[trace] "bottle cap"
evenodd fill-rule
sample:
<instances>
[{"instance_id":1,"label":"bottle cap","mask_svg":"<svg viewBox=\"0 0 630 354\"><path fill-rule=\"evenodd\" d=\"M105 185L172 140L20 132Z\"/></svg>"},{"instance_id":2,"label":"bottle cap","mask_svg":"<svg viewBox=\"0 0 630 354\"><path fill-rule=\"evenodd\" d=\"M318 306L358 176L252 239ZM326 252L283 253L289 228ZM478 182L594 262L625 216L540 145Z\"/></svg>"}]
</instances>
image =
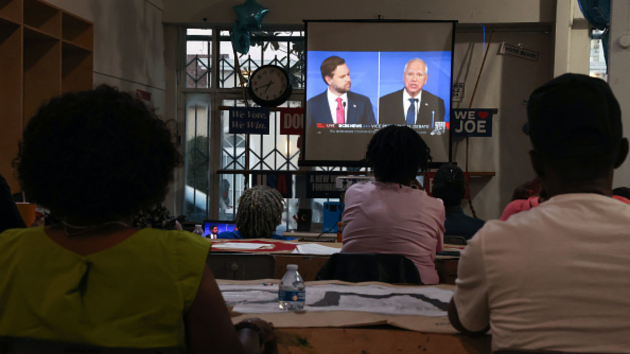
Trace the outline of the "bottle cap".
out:
<instances>
[{"instance_id":1,"label":"bottle cap","mask_svg":"<svg viewBox=\"0 0 630 354\"><path fill-rule=\"evenodd\" d=\"M298 269L298 265L294 264L288 264L287 267L287 269L292 270L296 270Z\"/></svg>"}]
</instances>

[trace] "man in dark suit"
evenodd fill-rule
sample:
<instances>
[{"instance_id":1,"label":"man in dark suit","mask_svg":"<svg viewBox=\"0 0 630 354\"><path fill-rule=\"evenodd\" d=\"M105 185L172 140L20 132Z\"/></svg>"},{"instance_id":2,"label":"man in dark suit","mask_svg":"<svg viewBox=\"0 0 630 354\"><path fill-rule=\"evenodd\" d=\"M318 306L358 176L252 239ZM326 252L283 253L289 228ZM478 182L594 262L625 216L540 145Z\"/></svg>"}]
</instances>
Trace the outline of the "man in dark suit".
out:
<instances>
[{"instance_id":1,"label":"man in dark suit","mask_svg":"<svg viewBox=\"0 0 630 354\"><path fill-rule=\"evenodd\" d=\"M403 77L405 88L381 97L379 101L379 124L395 124L422 125L429 129L433 129L436 127L435 122L444 122L445 108L444 101L435 95L425 90L421 90L428 80L427 65L422 59L414 58L406 64Z\"/></svg>"},{"instance_id":2,"label":"man in dark suit","mask_svg":"<svg viewBox=\"0 0 630 354\"><path fill-rule=\"evenodd\" d=\"M344 59L337 56L332 56L324 60L320 68L322 76L328 87L326 91L308 100L307 105L307 124L310 126L315 126L319 123L328 124L376 124L373 109L369 98L360 94L350 92L351 84L350 73Z\"/></svg>"}]
</instances>

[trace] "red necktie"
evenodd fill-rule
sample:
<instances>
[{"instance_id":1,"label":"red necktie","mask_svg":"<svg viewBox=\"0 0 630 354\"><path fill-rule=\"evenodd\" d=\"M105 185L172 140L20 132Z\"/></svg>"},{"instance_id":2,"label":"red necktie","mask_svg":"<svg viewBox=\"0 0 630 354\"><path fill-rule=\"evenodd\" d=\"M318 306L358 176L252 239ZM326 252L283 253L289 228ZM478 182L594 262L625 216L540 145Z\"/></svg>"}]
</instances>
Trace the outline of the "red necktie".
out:
<instances>
[{"instance_id":1,"label":"red necktie","mask_svg":"<svg viewBox=\"0 0 630 354\"><path fill-rule=\"evenodd\" d=\"M342 98L338 97L336 100L338 104L337 103L336 118L336 123L339 124L344 124L345 122L345 118L344 109L342 103Z\"/></svg>"}]
</instances>

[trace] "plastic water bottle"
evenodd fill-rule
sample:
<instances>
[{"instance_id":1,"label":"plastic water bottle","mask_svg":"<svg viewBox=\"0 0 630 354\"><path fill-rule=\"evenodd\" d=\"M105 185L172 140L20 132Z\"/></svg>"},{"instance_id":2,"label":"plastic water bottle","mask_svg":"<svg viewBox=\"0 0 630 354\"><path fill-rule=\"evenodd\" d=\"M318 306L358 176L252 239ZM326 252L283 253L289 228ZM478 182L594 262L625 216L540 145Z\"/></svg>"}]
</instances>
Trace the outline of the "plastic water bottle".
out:
<instances>
[{"instance_id":1,"label":"plastic water bottle","mask_svg":"<svg viewBox=\"0 0 630 354\"><path fill-rule=\"evenodd\" d=\"M198 235L202 237L204 237L204 232L202 228L202 225L198 224L196 224L195 226L195 230L194 228L193 233Z\"/></svg>"},{"instance_id":2,"label":"plastic water bottle","mask_svg":"<svg viewBox=\"0 0 630 354\"><path fill-rule=\"evenodd\" d=\"M289 264L287 267L287 271L280 282L278 295L279 303L279 307L281 310L288 311L302 310L304 308L305 300L305 283L297 270L298 266L294 264Z\"/></svg>"}]
</instances>

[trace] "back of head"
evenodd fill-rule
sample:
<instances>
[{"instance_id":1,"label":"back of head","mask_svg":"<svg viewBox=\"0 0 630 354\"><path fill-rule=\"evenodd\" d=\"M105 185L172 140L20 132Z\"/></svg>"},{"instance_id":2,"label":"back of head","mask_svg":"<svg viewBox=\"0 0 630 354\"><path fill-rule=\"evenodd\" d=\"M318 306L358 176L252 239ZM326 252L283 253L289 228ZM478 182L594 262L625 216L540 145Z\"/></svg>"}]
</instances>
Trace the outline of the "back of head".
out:
<instances>
[{"instance_id":1,"label":"back of head","mask_svg":"<svg viewBox=\"0 0 630 354\"><path fill-rule=\"evenodd\" d=\"M462 169L452 164L446 164L441 166L435 174L433 181L432 193L434 197L442 199L444 202L445 206L459 206L466 192L466 185L465 176Z\"/></svg>"},{"instance_id":2,"label":"back of head","mask_svg":"<svg viewBox=\"0 0 630 354\"><path fill-rule=\"evenodd\" d=\"M280 193L276 190L266 186L256 186L246 190L239 199L239 203L236 222L239 232L246 238L267 238L271 237L276 228L280 224L282 214L284 207L284 202Z\"/></svg>"},{"instance_id":3,"label":"back of head","mask_svg":"<svg viewBox=\"0 0 630 354\"><path fill-rule=\"evenodd\" d=\"M171 141L171 134L164 124L140 101L109 86L102 85L93 90L69 93L51 100L42 106L26 127L18 156L14 162L22 188L33 201L46 207L62 218L72 218L93 222L131 216L160 202L166 196L168 184L173 178L173 170L180 162L180 156Z\"/></svg>"},{"instance_id":4,"label":"back of head","mask_svg":"<svg viewBox=\"0 0 630 354\"><path fill-rule=\"evenodd\" d=\"M378 181L404 184L408 186L417 175L419 170L425 171L431 159L430 150L418 133L406 126L402 126L390 125L378 131L369 142L366 154L366 159L374 171L375 176Z\"/></svg>"},{"instance_id":5,"label":"back of head","mask_svg":"<svg viewBox=\"0 0 630 354\"><path fill-rule=\"evenodd\" d=\"M530 97L527 110L528 116L527 130L535 152L541 155L560 176L568 181L579 181L590 180L605 175L614 166L622 139L621 111L619 105L607 83L602 80L579 74L564 74L548 82L534 91Z\"/></svg>"}]
</instances>

